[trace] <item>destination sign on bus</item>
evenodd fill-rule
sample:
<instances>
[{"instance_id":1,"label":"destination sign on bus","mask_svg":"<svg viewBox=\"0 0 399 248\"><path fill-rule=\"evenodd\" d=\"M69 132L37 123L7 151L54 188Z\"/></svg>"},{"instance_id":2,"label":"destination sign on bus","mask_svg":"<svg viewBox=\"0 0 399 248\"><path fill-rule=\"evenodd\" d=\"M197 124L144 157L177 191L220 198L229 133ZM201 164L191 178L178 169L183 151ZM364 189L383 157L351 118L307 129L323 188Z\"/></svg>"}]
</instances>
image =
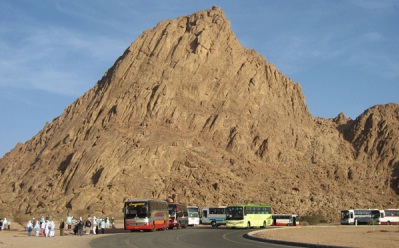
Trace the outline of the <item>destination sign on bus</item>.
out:
<instances>
[{"instance_id":1,"label":"destination sign on bus","mask_svg":"<svg viewBox=\"0 0 399 248\"><path fill-rule=\"evenodd\" d=\"M130 207L145 206L145 203L143 202L132 202L127 205Z\"/></svg>"}]
</instances>

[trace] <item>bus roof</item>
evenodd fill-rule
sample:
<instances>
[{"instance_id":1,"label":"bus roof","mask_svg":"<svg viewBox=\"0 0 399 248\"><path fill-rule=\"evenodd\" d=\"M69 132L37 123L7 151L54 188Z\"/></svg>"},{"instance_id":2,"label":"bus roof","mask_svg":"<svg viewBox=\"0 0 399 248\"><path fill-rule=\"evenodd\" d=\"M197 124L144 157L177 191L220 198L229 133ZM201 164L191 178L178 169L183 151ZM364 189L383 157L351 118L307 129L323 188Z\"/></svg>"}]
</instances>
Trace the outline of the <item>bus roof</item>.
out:
<instances>
[{"instance_id":1,"label":"bus roof","mask_svg":"<svg viewBox=\"0 0 399 248\"><path fill-rule=\"evenodd\" d=\"M236 204L230 205L227 207L269 207L271 206L267 203L249 203L247 204Z\"/></svg>"},{"instance_id":2,"label":"bus roof","mask_svg":"<svg viewBox=\"0 0 399 248\"><path fill-rule=\"evenodd\" d=\"M145 202L150 201L163 202L167 202L163 200L153 199L142 199L138 198L136 199L132 199L125 201L125 203L130 202Z\"/></svg>"}]
</instances>

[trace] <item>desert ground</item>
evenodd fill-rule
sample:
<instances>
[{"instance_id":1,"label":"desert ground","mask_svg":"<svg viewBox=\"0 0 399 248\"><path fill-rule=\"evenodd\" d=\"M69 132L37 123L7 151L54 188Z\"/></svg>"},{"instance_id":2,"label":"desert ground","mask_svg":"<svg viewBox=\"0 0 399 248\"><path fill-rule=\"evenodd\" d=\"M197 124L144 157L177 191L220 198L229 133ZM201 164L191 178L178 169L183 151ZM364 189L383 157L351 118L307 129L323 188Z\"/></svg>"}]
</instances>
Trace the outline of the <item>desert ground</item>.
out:
<instances>
[{"instance_id":1,"label":"desert ground","mask_svg":"<svg viewBox=\"0 0 399 248\"><path fill-rule=\"evenodd\" d=\"M399 247L399 226L390 226L368 225L350 226L332 225L330 226L317 226L295 227L285 227L277 229L271 229L264 231L260 231L252 233L253 236L265 239L274 240L278 240L298 242L323 245L329 245L353 247L371 248L380 247L388 248L389 247Z\"/></svg>"},{"instance_id":2,"label":"desert ground","mask_svg":"<svg viewBox=\"0 0 399 248\"><path fill-rule=\"evenodd\" d=\"M266 230L254 230L250 235L265 239L299 242L323 245L330 245L367 248L376 247L398 247L399 243L399 226L343 226L338 225L334 226L315 226L293 227L284 227L274 229L270 228ZM91 235L75 236L71 230L65 230L65 236L59 236L59 232L56 232L56 236L51 238L45 238L32 236L28 237L26 232L22 226L18 225L12 227L11 230L6 230L0 231L0 247L24 248L28 243L30 247L36 247L41 246L50 248L53 247L61 248L72 247L78 248L83 247L89 247L90 241L104 235ZM114 235L112 234L103 234L106 235Z\"/></svg>"}]
</instances>

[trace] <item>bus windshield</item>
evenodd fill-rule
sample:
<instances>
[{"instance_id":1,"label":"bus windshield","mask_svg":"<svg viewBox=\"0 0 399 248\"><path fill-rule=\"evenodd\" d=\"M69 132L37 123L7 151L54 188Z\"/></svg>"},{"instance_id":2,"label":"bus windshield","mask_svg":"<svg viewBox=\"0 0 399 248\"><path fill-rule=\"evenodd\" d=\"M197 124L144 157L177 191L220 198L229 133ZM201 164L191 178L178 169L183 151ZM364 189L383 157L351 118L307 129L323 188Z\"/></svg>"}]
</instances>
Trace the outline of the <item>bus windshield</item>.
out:
<instances>
[{"instance_id":1,"label":"bus windshield","mask_svg":"<svg viewBox=\"0 0 399 248\"><path fill-rule=\"evenodd\" d=\"M148 211L147 202L126 202L125 207L125 217L128 218L135 218L135 217L139 218L143 218L147 217L148 213Z\"/></svg>"},{"instance_id":2,"label":"bus windshield","mask_svg":"<svg viewBox=\"0 0 399 248\"><path fill-rule=\"evenodd\" d=\"M348 219L349 217L349 211L341 211L341 219Z\"/></svg>"},{"instance_id":3,"label":"bus windshield","mask_svg":"<svg viewBox=\"0 0 399 248\"><path fill-rule=\"evenodd\" d=\"M244 219L243 212L243 207L227 207L226 210L226 220L242 220Z\"/></svg>"}]
</instances>

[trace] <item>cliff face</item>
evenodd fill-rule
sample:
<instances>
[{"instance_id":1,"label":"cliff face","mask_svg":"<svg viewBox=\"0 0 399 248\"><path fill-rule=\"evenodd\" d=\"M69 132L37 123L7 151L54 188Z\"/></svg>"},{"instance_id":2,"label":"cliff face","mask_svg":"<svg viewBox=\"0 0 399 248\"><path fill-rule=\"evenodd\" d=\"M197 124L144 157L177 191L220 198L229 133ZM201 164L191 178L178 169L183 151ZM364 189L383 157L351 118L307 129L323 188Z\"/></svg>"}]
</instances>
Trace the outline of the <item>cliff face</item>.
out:
<instances>
[{"instance_id":1,"label":"cliff face","mask_svg":"<svg viewBox=\"0 0 399 248\"><path fill-rule=\"evenodd\" d=\"M241 202L270 202L276 212L293 212L301 215L317 213L336 220L340 209L351 208L398 207L398 130L399 106L395 104L373 107L353 121L341 115L329 120L312 117L308 111L300 85L285 76L255 51L242 47L231 30L229 22L218 7L212 9L161 22L153 29L145 31L124 53L93 88L65 109L63 114L49 123L34 137L24 144L19 144L0 160L0 208L8 215L16 212L31 214L44 213L63 214L80 211L109 214L119 213L124 200L138 197L168 199L178 196L178 201L202 207L209 205L225 205Z\"/></svg>"}]
</instances>

